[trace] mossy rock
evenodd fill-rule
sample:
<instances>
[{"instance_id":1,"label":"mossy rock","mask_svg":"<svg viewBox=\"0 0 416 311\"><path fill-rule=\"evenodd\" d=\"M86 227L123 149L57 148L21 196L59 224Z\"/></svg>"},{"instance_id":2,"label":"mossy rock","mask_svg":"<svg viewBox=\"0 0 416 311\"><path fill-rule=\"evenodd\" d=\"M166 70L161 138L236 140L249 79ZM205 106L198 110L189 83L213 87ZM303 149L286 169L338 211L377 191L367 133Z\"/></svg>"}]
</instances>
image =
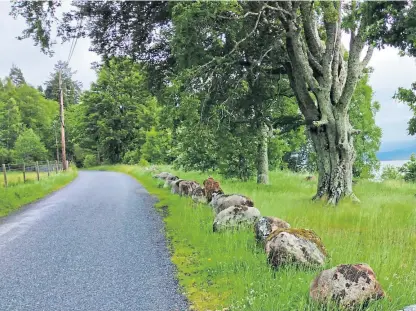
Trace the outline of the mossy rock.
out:
<instances>
[{"instance_id":1,"label":"mossy rock","mask_svg":"<svg viewBox=\"0 0 416 311\"><path fill-rule=\"evenodd\" d=\"M283 229L278 229L274 231L267 237L267 241L271 240L278 235L283 232L286 232L295 236L299 238L302 238L310 241L314 243L315 243L322 253L326 256L328 255L325 247L322 242L320 238L314 231L309 229L287 228L281 228Z\"/></svg>"}]
</instances>

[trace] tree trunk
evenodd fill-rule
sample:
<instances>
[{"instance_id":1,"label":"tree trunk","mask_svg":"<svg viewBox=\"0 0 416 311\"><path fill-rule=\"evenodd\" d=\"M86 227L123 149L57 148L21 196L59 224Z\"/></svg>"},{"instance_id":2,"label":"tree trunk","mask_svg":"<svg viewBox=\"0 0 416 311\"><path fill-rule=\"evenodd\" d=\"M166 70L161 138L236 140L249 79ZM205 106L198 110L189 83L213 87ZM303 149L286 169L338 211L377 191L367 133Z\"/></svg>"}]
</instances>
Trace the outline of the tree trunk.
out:
<instances>
[{"instance_id":1,"label":"tree trunk","mask_svg":"<svg viewBox=\"0 0 416 311\"><path fill-rule=\"evenodd\" d=\"M333 118L329 118L328 123L317 127L313 125L309 128L311 137L317 156L317 164L319 176L318 183L317 192L313 199L316 200L324 198L327 199L329 204L337 204L340 199L346 196L350 197L357 202L358 200L353 193L352 186L352 168L355 158L355 152L353 144L353 131L349 122L347 111L341 111L334 107L333 110Z\"/></svg>"},{"instance_id":2,"label":"tree trunk","mask_svg":"<svg viewBox=\"0 0 416 311\"><path fill-rule=\"evenodd\" d=\"M269 175L268 156L268 126L263 123L259 129L259 141L258 145L257 166L257 184L269 184L269 178L268 173Z\"/></svg>"}]
</instances>

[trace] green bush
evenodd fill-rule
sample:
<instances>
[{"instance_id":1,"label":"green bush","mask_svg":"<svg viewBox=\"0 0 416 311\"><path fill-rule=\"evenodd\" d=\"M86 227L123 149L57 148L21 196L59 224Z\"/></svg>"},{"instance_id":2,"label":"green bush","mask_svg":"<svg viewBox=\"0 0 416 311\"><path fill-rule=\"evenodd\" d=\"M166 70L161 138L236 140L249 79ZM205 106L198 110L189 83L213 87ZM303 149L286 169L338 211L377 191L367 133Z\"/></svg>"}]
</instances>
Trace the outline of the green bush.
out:
<instances>
[{"instance_id":1,"label":"green bush","mask_svg":"<svg viewBox=\"0 0 416 311\"><path fill-rule=\"evenodd\" d=\"M404 174L404 177L405 181L410 182L416 182L416 158L415 154L412 154L410 160L406 163L400 168L400 172Z\"/></svg>"},{"instance_id":2,"label":"green bush","mask_svg":"<svg viewBox=\"0 0 416 311\"><path fill-rule=\"evenodd\" d=\"M130 165L137 164L140 160L140 154L139 150L129 150L131 151L127 151L124 155L122 161L124 164L128 164Z\"/></svg>"},{"instance_id":3,"label":"green bush","mask_svg":"<svg viewBox=\"0 0 416 311\"><path fill-rule=\"evenodd\" d=\"M138 163L139 166L148 167L150 164L148 161L143 158L142 157Z\"/></svg>"},{"instance_id":4,"label":"green bush","mask_svg":"<svg viewBox=\"0 0 416 311\"><path fill-rule=\"evenodd\" d=\"M401 179L402 177L398 168L391 165L388 165L383 169L381 177L384 180L394 180Z\"/></svg>"},{"instance_id":5,"label":"green bush","mask_svg":"<svg viewBox=\"0 0 416 311\"><path fill-rule=\"evenodd\" d=\"M98 163L95 155L89 154L90 155L86 155L84 159L83 166L86 168L96 166Z\"/></svg>"},{"instance_id":6,"label":"green bush","mask_svg":"<svg viewBox=\"0 0 416 311\"><path fill-rule=\"evenodd\" d=\"M74 147L73 156L73 160L75 163L77 167L81 167L83 164L86 154L86 153L85 149L81 148L78 144L75 144Z\"/></svg>"}]
</instances>

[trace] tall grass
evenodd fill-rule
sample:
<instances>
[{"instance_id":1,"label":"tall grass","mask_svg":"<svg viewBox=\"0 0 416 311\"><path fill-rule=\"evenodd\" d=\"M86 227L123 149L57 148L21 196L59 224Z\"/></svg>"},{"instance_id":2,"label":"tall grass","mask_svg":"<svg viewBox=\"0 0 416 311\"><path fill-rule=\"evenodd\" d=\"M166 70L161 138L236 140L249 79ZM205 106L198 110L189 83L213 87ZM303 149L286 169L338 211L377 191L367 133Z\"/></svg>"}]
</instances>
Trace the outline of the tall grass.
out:
<instances>
[{"instance_id":1,"label":"tall grass","mask_svg":"<svg viewBox=\"0 0 416 311\"><path fill-rule=\"evenodd\" d=\"M382 301L370 305L368 310L399 310L405 306L416 303L416 217L415 202L416 185L399 181L379 183L360 181L354 191L361 200L361 205L344 200L336 207L327 207L322 202L314 203L310 200L317 184L303 180L304 176L283 172L271 172L271 185L257 185L254 181L245 183L214 177L220 180L225 193L240 193L251 197L263 216L277 216L289 222L293 227L313 229L321 238L329 253L326 269L344 263L367 263L373 268L388 297ZM274 311L297 310L322 310L319 306L313 305L309 300L308 292L310 284L319 271L294 269L289 267L274 271L269 267L263 250L256 245L253 233L249 231L212 233L213 210L203 205L197 206L189 199L171 195L167 189L157 188L155 180L141 168L125 166L105 168L128 173L136 177L152 193L160 198L159 207L165 205L169 206L169 215L165 218L167 233L173 248L172 261L178 266L178 277L196 310L218 309L228 307L232 310ZM191 172L180 172L165 168L183 178L202 182L208 175Z\"/></svg>"},{"instance_id":2,"label":"tall grass","mask_svg":"<svg viewBox=\"0 0 416 311\"><path fill-rule=\"evenodd\" d=\"M55 173L51 173L50 177L45 176L41 177L40 181L30 179L32 174L29 174L29 178L26 183L19 183L17 179L21 175L13 174L9 174L12 178L8 188L0 187L0 217L5 216L22 206L37 200L56 190L60 189L74 179L77 175L77 171L75 168L71 168L66 172L55 175Z\"/></svg>"},{"instance_id":3,"label":"tall grass","mask_svg":"<svg viewBox=\"0 0 416 311\"><path fill-rule=\"evenodd\" d=\"M23 172L18 171L20 172L7 172L7 176L8 186L14 186L18 184L24 183ZM28 172L26 172L25 175L26 183L30 182L34 182L37 181L37 173L32 171ZM39 172L39 179L41 180L43 179L48 178L48 173L46 172ZM4 187L4 177L2 172L0 172L0 187ZM50 176L54 176L56 174L53 170L51 173L50 171Z\"/></svg>"}]
</instances>

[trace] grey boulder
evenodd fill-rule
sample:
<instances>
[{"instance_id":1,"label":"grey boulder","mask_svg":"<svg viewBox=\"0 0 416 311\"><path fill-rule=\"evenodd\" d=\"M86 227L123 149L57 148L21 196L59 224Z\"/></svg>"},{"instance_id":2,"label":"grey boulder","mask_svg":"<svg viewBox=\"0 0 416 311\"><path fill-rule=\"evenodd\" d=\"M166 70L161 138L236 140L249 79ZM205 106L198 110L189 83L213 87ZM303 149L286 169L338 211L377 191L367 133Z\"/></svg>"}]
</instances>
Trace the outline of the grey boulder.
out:
<instances>
[{"instance_id":1,"label":"grey boulder","mask_svg":"<svg viewBox=\"0 0 416 311\"><path fill-rule=\"evenodd\" d=\"M261 216L259 211L257 208L248 206L240 205L235 205L237 206L232 206L224 210L217 214L214 220L213 227L214 232L225 230L231 230L238 229L242 227L246 227L254 224Z\"/></svg>"}]
</instances>

